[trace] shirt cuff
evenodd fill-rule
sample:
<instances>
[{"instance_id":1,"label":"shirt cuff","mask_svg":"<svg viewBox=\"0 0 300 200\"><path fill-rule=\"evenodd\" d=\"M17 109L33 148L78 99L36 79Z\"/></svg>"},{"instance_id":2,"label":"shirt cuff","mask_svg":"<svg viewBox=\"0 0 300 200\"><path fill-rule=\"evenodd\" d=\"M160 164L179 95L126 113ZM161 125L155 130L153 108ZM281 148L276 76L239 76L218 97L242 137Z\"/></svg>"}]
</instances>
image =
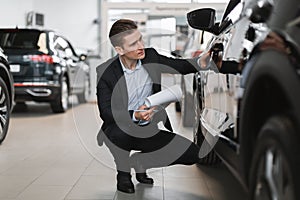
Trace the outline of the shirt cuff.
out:
<instances>
[{"instance_id":1,"label":"shirt cuff","mask_svg":"<svg viewBox=\"0 0 300 200\"><path fill-rule=\"evenodd\" d=\"M135 118L135 112L133 112L132 119L134 122L138 122L139 120Z\"/></svg>"}]
</instances>

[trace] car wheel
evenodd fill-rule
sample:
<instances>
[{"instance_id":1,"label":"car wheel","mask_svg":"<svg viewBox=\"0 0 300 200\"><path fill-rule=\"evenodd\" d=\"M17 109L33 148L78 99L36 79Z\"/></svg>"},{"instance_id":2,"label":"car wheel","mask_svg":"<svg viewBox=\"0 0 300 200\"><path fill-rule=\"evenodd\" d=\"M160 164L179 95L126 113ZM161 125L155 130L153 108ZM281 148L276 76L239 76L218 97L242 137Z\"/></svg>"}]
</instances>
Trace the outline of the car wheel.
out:
<instances>
[{"instance_id":1,"label":"car wheel","mask_svg":"<svg viewBox=\"0 0 300 200\"><path fill-rule=\"evenodd\" d=\"M80 103L86 103L88 98L90 94L90 83L88 79L89 78L86 78L84 84L83 92L82 93L77 95L78 101Z\"/></svg>"},{"instance_id":2,"label":"car wheel","mask_svg":"<svg viewBox=\"0 0 300 200\"><path fill-rule=\"evenodd\" d=\"M10 117L10 107L11 109L9 93L6 85L2 78L0 76L0 144L2 143L5 138L7 134L9 125Z\"/></svg>"},{"instance_id":3,"label":"car wheel","mask_svg":"<svg viewBox=\"0 0 300 200\"><path fill-rule=\"evenodd\" d=\"M215 165L221 163L221 161L217 155L216 154L214 150L211 146L207 141L202 133L200 116L201 114L201 103L197 91L195 91L193 97L194 95L195 117L193 130L194 134L194 143L197 144L200 148L198 164L203 165Z\"/></svg>"},{"instance_id":4,"label":"car wheel","mask_svg":"<svg viewBox=\"0 0 300 200\"><path fill-rule=\"evenodd\" d=\"M51 102L51 108L54 113L61 113L65 112L68 108L69 100L69 91L66 77L63 77L61 82L60 91L59 97L55 100L56 101Z\"/></svg>"},{"instance_id":5,"label":"car wheel","mask_svg":"<svg viewBox=\"0 0 300 200\"><path fill-rule=\"evenodd\" d=\"M251 199L256 200L263 200L267 199L271 200L276 199L287 199L292 200L299 199L299 191L295 190L299 188L299 184L297 186L296 180L299 183L299 170L296 168L299 167L299 161L300 159L297 150L298 145L294 136L295 132L291 122L287 118L281 117L273 117L265 123L259 134L258 143L254 155L251 169L250 182ZM295 192L298 192L298 195L296 199Z\"/></svg>"}]
</instances>

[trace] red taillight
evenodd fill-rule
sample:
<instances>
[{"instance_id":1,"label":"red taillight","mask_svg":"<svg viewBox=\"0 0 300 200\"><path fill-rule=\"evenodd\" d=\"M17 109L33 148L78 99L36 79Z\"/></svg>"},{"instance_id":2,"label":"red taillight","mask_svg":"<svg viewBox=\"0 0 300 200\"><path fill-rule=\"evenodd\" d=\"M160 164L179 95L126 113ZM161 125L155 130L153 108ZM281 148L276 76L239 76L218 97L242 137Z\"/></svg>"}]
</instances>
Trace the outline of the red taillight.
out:
<instances>
[{"instance_id":1,"label":"red taillight","mask_svg":"<svg viewBox=\"0 0 300 200\"><path fill-rule=\"evenodd\" d=\"M48 55L31 55L29 56L30 60L31 60L35 62L42 62L50 64L53 64L53 57Z\"/></svg>"}]
</instances>

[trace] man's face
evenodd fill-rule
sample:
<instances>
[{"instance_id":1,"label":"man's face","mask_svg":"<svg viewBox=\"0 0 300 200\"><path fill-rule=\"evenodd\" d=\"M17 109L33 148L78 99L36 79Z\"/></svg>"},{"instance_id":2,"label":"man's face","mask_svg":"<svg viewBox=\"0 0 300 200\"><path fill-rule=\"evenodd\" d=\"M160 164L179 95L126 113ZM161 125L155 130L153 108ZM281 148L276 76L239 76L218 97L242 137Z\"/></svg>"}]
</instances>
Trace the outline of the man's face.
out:
<instances>
[{"instance_id":1,"label":"man's face","mask_svg":"<svg viewBox=\"0 0 300 200\"><path fill-rule=\"evenodd\" d=\"M143 59L145 56L144 47L144 43L142 39L142 35L139 30L134 30L131 34L127 35L123 38L123 43L122 47L116 47L117 52L121 55L123 55L130 59L134 59L138 60L139 59Z\"/></svg>"}]
</instances>

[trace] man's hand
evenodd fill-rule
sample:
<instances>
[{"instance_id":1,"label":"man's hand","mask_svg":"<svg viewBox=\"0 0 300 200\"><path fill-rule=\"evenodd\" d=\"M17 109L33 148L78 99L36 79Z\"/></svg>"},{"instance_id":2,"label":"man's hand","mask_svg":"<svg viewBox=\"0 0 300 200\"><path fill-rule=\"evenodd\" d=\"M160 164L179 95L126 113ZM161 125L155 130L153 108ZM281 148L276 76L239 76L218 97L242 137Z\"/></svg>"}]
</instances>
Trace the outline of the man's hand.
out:
<instances>
[{"instance_id":1,"label":"man's hand","mask_svg":"<svg viewBox=\"0 0 300 200\"><path fill-rule=\"evenodd\" d=\"M150 121L152 116L153 116L155 108L156 107L151 107L150 109L145 105L143 105L138 108L139 111L134 112L135 118L139 120L148 121Z\"/></svg>"},{"instance_id":2,"label":"man's hand","mask_svg":"<svg viewBox=\"0 0 300 200\"><path fill-rule=\"evenodd\" d=\"M208 65L211 54L211 52L209 51L207 52L205 52L201 54L198 61L198 65L203 69L205 69L207 66Z\"/></svg>"}]
</instances>

